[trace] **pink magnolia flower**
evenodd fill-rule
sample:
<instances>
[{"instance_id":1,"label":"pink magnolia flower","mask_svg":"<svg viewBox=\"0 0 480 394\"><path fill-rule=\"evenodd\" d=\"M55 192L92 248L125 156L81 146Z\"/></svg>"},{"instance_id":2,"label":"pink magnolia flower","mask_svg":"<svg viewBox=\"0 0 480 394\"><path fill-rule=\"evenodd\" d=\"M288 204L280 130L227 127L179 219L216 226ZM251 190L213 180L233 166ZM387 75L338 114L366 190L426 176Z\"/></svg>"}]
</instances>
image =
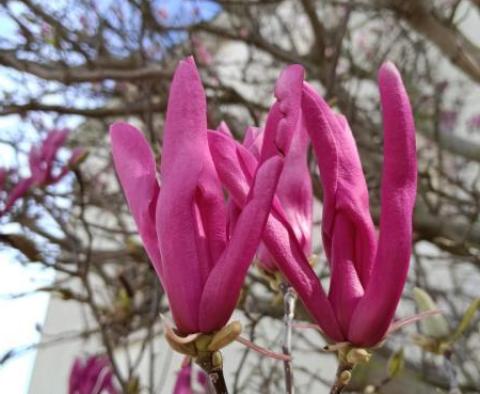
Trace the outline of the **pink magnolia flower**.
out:
<instances>
[{"instance_id":1,"label":"pink magnolia flower","mask_svg":"<svg viewBox=\"0 0 480 394\"><path fill-rule=\"evenodd\" d=\"M331 339L346 341L358 346L373 346L383 339L391 323L402 292L408 271L411 249L412 227L412 216L416 192L416 179L417 173L415 143L415 127L409 100L399 73L392 63L386 63L379 70L379 81L384 127L384 161L382 177L380 231L378 241L369 210L368 191L354 139L346 119L340 115L336 115L307 83L303 91L302 107L305 119L319 167L324 194L322 230L323 242L332 273L328 301L333 314L322 314L315 310L310 311L321 327L330 329L335 326L335 334Z\"/></svg>"},{"instance_id":2,"label":"pink magnolia flower","mask_svg":"<svg viewBox=\"0 0 480 394\"><path fill-rule=\"evenodd\" d=\"M406 279L411 249L412 213L416 190L415 132L410 105L398 71L392 64L388 63L380 69L379 80L385 128L385 157L382 187L382 208L379 241L369 211L368 192L355 142L345 118L335 114L308 84L303 84L303 71L290 69L282 76L284 82L276 85L282 88L281 112L284 116L283 125L287 130L284 135L294 132L293 140L303 138L299 132L305 126L308 131L319 165L324 192L324 206L322 232L325 250L333 273L328 296L309 263L291 223L278 198L274 199L272 210L265 227L262 241L284 276L293 286L305 305L328 337L337 342L347 341L358 346L373 346L382 340L390 325ZM238 207L242 207L254 168L257 163L258 147L249 150L223 133L210 133L209 138L210 147L219 176ZM276 124L279 108L274 106L269 115L259 161L275 144L270 143L269 128ZM255 131L251 130L247 140L255 144ZM298 113L301 105L304 125Z\"/></svg>"},{"instance_id":3,"label":"pink magnolia flower","mask_svg":"<svg viewBox=\"0 0 480 394\"><path fill-rule=\"evenodd\" d=\"M187 364L179 371L174 389L172 394L207 394L210 392L208 386L209 388L208 379L206 373L201 370L194 370L191 364Z\"/></svg>"},{"instance_id":4,"label":"pink magnolia flower","mask_svg":"<svg viewBox=\"0 0 480 394\"><path fill-rule=\"evenodd\" d=\"M37 147L32 147L29 153L29 164L31 175L26 178L20 178L18 177L12 188L7 192L5 189L6 180L9 175L9 171L0 168L0 192L3 192L3 207L0 208L0 217L11 210L17 200L25 196L30 189L35 186L39 186L44 187L59 182L72 168L80 163L85 158L87 153L85 149L80 147L73 149L67 164L60 166L56 163L58 150L62 147L68 134L68 130L55 130L50 132L44 141Z\"/></svg>"},{"instance_id":5,"label":"pink magnolia flower","mask_svg":"<svg viewBox=\"0 0 480 394\"><path fill-rule=\"evenodd\" d=\"M54 130L50 132L40 146L31 148L29 155L29 161L31 176L35 184L38 185L44 186L58 182L60 179L68 173L68 167L66 166L60 169L59 173L54 174L54 165L58 151L64 144L68 134L68 130L65 129L61 130Z\"/></svg>"},{"instance_id":6,"label":"pink magnolia flower","mask_svg":"<svg viewBox=\"0 0 480 394\"><path fill-rule=\"evenodd\" d=\"M57 183L63 178L76 166L84 160L88 153L86 149L81 147L77 147L73 149L66 164L60 165L56 162L59 149L64 145L68 132L67 128L62 130L55 130L51 131L43 142L40 147L33 147L29 154L29 160L31 175L36 186L46 186Z\"/></svg>"},{"instance_id":7,"label":"pink magnolia flower","mask_svg":"<svg viewBox=\"0 0 480 394\"><path fill-rule=\"evenodd\" d=\"M293 141L302 131L301 109L303 92L303 68L297 64L285 68L277 82L275 91L277 100L269 112L261 146L256 148L257 154L247 140L253 141L255 135L248 136L245 145L250 146L250 150L245 146L238 143L225 132L209 132L209 143L219 177L229 193L234 203L231 216L235 218L235 207L243 208L251 182L252 176L257 165L274 153L277 148L288 154L291 141L292 149L303 144ZM263 243L274 260L277 267L288 281L293 286L304 303L314 316L326 316L322 323L322 328L329 337L337 341L342 339L332 307L321 285L295 232L278 196L276 196L262 236ZM253 129L250 133L255 133Z\"/></svg>"},{"instance_id":8,"label":"pink magnolia flower","mask_svg":"<svg viewBox=\"0 0 480 394\"><path fill-rule=\"evenodd\" d=\"M228 321L235 307L246 273L260 241L264 225L271 207L273 195L283 166L283 159L278 155L272 155L271 159L263 162L252 176L252 183L232 232L227 232L227 210L222 188L214 166L207 138L206 99L199 75L192 57L179 63L171 85L163 139L162 159L160 168L161 188L156 176L156 164L149 146L142 134L132 126L125 123L116 123L111 127L110 134L114 164L141 237L169 299L171 310L179 332L183 334L198 332L208 333L222 328Z\"/></svg>"},{"instance_id":9,"label":"pink magnolia flower","mask_svg":"<svg viewBox=\"0 0 480 394\"><path fill-rule=\"evenodd\" d=\"M71 370L69 380L69 394L119 394L120 391L114 382L113 374L111 368L108 358L104 356L91 356L85 359L76 358Z\"/></svg>"}]
</instances>

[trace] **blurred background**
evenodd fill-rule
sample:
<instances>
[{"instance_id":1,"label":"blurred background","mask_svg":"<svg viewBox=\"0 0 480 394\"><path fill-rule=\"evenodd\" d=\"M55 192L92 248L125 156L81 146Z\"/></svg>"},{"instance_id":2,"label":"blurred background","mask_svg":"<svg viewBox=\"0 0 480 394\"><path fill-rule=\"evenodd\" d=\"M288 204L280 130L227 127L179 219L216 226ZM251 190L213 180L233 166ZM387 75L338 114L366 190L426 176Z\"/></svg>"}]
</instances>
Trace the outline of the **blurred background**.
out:
<instances>
[{"instance_id":1,"label":"blurred background","mask_svg":"<svg viewBox=\"0 0 480 394\"><path fill-rule=\"evenodd\" d=\"M448 321L450 333L435 336L418 323L396 333L378 350L369 366L356 370L348 392L415 393L480 393L479 321L480 273L480 2L476 0L226 0L220 1L74 0L0 0L0 385L2 393L58 394L68 392L68 379L75 358L105 354L123 393L171 393L182 358L165 346L159 314L168 312L167 301L137 235L113 169L107 139L108 125L121 118L141 127L160 160L163 123L170 81L177 61L193 53L207 93L209 127L213 129L225 120L236 138L242 139L247 125L262 125L272 100L275 80L283 66L297 62L305 67L307 77L333 107L347 116L358 146L368 184L374 221L378 224L380 175L382 162L382 131L376 73L383 61L392 60L402 73L414 110L417 129L418 193L414 219L414 246L408 283L398 313L399 318L417 312L411 290L417 286L428 292ZM253 265L236 316L244 323L244 335L264 347L281 351L283 303ZM233 393L283 393L283 365L236 344L225 351L227 383ZM297 393L327 393L336 370L334 357L321 351L326 342L318 332L296 329L293 338L294 368ZM322 193L313 158L311 165L315 194L315 238L316 268L328 287L328 270L320 239ZM32 151L50 155L53 176L21 190L33 172ZM59 141L48 146L41 143L54 132ZM299 308L298 321L309 319Z\"/></svg>"}]
</instances>

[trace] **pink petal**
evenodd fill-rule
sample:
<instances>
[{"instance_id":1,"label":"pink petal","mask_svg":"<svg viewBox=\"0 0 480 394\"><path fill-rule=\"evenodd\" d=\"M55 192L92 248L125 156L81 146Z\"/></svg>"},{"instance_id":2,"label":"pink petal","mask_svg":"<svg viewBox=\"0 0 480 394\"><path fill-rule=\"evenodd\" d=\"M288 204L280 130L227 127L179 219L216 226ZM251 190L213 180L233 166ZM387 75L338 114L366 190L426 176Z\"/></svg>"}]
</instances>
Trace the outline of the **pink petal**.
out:
<instances>
[{"instance_id":1,"label":"pink petal","mask_svg":"<svg viewBox=\"0 0 480 394\"><path fill-rule=\"evenodd\" d=\"M217 131L221 132L227 136L232 137L233 137L232 133L231 133L230 129L226 123L227 122L222 121L219 126L218 125Z\"/></svg>"},{"instance_id":2,"label":"pink petal","mask_svg":"<svg viewBox=\"0 0 480 394\"><path fill-rule=\"evenodd\" d=\"M285 166L281 176L277 190L277 194L291 226L307 258L311 256L311 241L312 221L313 199L312 185L308 166L307 157L309 141L308 135L302 121L299 121L286 157Z\"/></svg>"},{"instance_id":3,"label":"pink petal","mask_svg":"<svg viewBox=\"0 0 480 394\"><path fill-rule=\"evenodd\" d=\"M381 340L389 327L402 292L408 271L412 239L412 218L416 192L416 181L417 173L414 120L409 100L398 71L392 63L385 63L379 71L379 82L384 125L384 164L382 176L380 232L379 244L370 282L363 298L359 303L353 316L350 328L349 338L353 343L369 346L376 344Z\"/></svg>"},{"instance_id":4,"label":"pink petal","mask_svg":"<svg viewBox=\"0 0 480 394\"><path fill-rule=\"evenodd\" d=\"M82 360L78 357L76 357L73 364L69 377L69 386L68 393L70 394L74 394L78 393L78 391L81 385L83 378L82 380L83 365Z\"/></svg>"},{"instance_id":5,"label":"pink petal","mask_svg":"<svg viewBox=\"0 0 480 394\"><path fill-rule=\"evenodd\" d=\"M110 127L110 138L114 165L130 209L147 252L160 278L163 283L163 272L155 225L155 214L157 201L160 190L156 176L156 166L153 154L148 143L141 132L127 123L117 122Z\"/></svg>"},{"instance_id":6,"label":"pink petal","mask_svg":"<svg viewBox=\"0 0 480 394\"><path fill-rule=\"evenodd\" d=\"M312 268L296 239L294 235L276 215L271 214L265 227L263 238L263 242L274 259L279 269L290 284L294 287L304 304L326 334L332 339L336 341L343 341L344 337L341 332L331 305L315 272Z\"/></svg>"},{"instance_id":7,"label":"pink petal","mask_svg":"<svg viewBox=\"0 0 480 394\"><path fill-rule=\"evenodd\" d=\"M260 159L260 155L262 148L263 143L264 133L262 129L251 126L247 128L244 138L243 144L255 157L258 161Z\"/></svg>"},{"instance_id":8,"label":"pink petal","mask_svg":"<svg viewBox=\"0 0 480 394\"><path fill-rule=\"evenodd\" d=\"M1 212L2 215L10 211L13 207L16 201L25 196L26 194L32 186L33 182L33 178L32 177L20 180L12 189L8 195L5 206Z\"/></svg>"},{"instance_id":9,"label":"pink petal","mask_svg":"<svg viewBox=\"0 0 480 394\"><path fill-rule=\"evenodd\" d=\"M355 255L355 238L354 227L350 222L349 218L343 211L337 214L334 227L332 245L332 270L329 294L329 298L336 314L338 322L345 337L348 335L351 317L357 304L364 293L364 291L357 274L354 263Z\"/></svg>"},{"instance_id":10,"label":"pink petal","mask_svg":"<svg viewBox=\"0 0 480 394\"><path fill-rule=\"evenodd\" d=\"M29 165L32 178L37 185L43 185L47 183L49 179L49 175L51 170L52 162L48 163L43 160L41 148L37 147L32 147L29 153Z\"/></svg>"},{"instance_id":11,"label":"pink petal","mask_svg":"<svg viewBox=\"0 0 480 394\"><path fill-rule=\"evenodd\" d=\"M70 157L68 161L68 166L70 167L74 167L81 163L88 155L88 150L82 147L77 147L72 150Z\"/></svg>"},{"instance_id":12,"label":"pink petal","mask_svg":"<svg viewBox=\"0 0 480 394\"><path fill-rule=\"evenodd\" d=\"M223 184L226 186L233 200L237 206L241 207L245 204L250 188L250 183L249 179L251 174L253 174L257 165L256 159L252 156L249 164L247 163L248 169L241 164L239 157L239 146L234 139L227 136L221 133L215 132L208 132L208 138L209 146L218 175Z\"/></svg>"},{"instance_id":13,"label":"pink petal","mask_svg":"<svg viewBox=\"0 0 480 394\"><path fill-rule=\"evenodd\" d=\"M210 155L207 138L206 109L206 100L199 74L191 57L179 64L171 85L164 133L161 169L162 187L157 208L157 231L163 263L165 284L173 316L179 330L184 334L199 331L198 320L198 310L203 285L216 258L222 251L226 236L226 213L221 190Z\"/></svg>"},{"instance_id":14,"label":"pink petal","mask_svg":"<svg viewBox=\"0 0 480 394\"><path fill-rule=\"evenodd\" d=\"M300 115L300 109L302 93L302 86L304 74L304 70L302 66L298 65L291 65L284 69L277 81L275 89L275 95L277 102L272 106L267 119L264 138L261 155L261 162L277 154L279 150L284 154L288 151L291 139Z\"/></svg>"},{"instance_id":15,"label":"pink petal","mask_svg":"<svg viewBox=\"0 0 480 394\"><path fill-rule=\"evenodd\" d=\"M274 157L267 161L259 168L255 178L255 182L235 226L232 236L224 253L210 274L207 281L202 295L199 318L200 332L209 332L217 330L225 325L230 317L236 305L248 269L254 256L262 235L263 229L271 208L272 201L280 174L283 166L283 160L279 157Z\"/></svg>"},{"instance_id":16,"label":"pink petal","mask_svg":"<svg viewBox=\"0 0 480 394\"><path fill-rule=\"evenodd\" d=\"M305 84L302 105L306 126L310 135L319 167L324 195L323 202L322 235L324 245L328 260L331 262L332 250L336 216L338 212L342 211L348 216L353 227L356 241L355 248L355 267L363 287L368 283L376 245L376 238L374 226L369 211L368 191L355 142L352 134L345 119L335 115L323 100L309 85Z\"/></svg>"},{"instance_id":17,"label":"pink petal","mask_svg":"<svg viewBox=\"0 0 480 394\"><path fill-rule=\"evenodd\" d=\"M274 258L273 257L270 253L268 249L263 242L259 245L259 247L257 253L257 260L256 262L259 267L264 270L271 273L279 272L279 268L278 268Z\"/></svg>"}]
</instances>

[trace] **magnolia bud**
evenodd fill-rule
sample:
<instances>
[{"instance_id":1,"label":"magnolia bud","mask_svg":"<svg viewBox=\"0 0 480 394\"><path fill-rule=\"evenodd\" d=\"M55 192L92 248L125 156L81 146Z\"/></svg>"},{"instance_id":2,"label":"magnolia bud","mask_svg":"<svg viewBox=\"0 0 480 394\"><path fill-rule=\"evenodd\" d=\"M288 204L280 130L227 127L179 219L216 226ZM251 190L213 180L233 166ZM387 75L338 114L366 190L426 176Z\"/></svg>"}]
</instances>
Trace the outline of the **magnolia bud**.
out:
<instances>
[{"instance_id":1,"label":"magnolia bud","mask_svg":"<svg viewBox=\"0 0 480 394\"><path fill-rule=\"evenodd\" d=\"M371 353L366 350L367 349L357 348L353 348L347 353L346 358L347 362L355 365L361 363L368 363L371 357Z\"/></svg>"},{"instance_id":2,"label":"magnolia bud","mask_svg":"<svg viewBox=\"0 0 480 394\"><path fill-rule=\"evenodd\" d=\"M352 375L350 371L346 370L340 373L339 379L338 379L341 384L346 385L350 382Z\"/></svg>"}]
</instances>

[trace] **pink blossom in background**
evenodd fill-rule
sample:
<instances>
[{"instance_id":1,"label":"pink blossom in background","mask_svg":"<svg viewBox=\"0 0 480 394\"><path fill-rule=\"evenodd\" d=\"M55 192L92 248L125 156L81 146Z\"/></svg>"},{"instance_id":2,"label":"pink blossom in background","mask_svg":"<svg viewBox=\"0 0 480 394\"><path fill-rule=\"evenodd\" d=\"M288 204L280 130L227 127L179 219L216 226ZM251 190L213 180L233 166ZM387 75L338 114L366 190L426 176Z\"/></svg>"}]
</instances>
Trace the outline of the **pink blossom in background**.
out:
<instances>
[{"instance_id":1,"label":"pink blossom in background","mask_svg":"<svg viewBox=\"0 0 480 394\"><path fill-rule=\"evenodd\" d=\"M176 383L172 394L210 394L208 379L206 373L201 370L193 368L191 364L187 364L181 368L181 369L178 373Z\"/></svg>"},{"instance_id":2,"label":"pink blossom in background","mask_svg":"<svg viewBox=\"0 0 480 394\"><path fill-rule=\"evenodd\" d=\"M29 162L32 179L36 186L47 186L58 182L69 172L71 168L80 162L86 155L86 149L78 147L73 150L66 165L57 165L58 158L57 157L59 149L63 147L69 131L66 129L50 131L46 138L40 146L33 147L30 151L29 156Z\"/></svg>"},{"instance_id":3,"label":"pink blossom in background","mask_svg":"<svg viewBox=\"0 0 480 394\"><path fill-rule=\"evenodd\" d=\"M442 131L449 132L453 132L458 120L458 111L454 110L444 110L440 112L440 125L439 125Z\"/></svg>"},{"instance_id":4,"label":"pink blossom in background","mask_svg":"<svg viewBox=\"0 0 480 394\"><path fill-rule=\"evenodd\" d=\"M195 36L193 36L191 40L192 40L193 47L195 55L199 62L201 64L206 66L211 64L213 60L213 56L212 55L204 43L201 39Z\"/></svg>"},{"instance_id":5,"label":"pink blossom in background","mask_svg":"<svg viewBox=\"0 0 480 394\"><path fill-rule=\"evenodd\" d=\"M12 209L16 201L23 197L34 187L45 187L59 182L71 169L79 164L86 156L87 152L84 148L78 147L73 149L67 164L62 165L57 162L57 155L59 150L64 144L69 130L54 130L50 132L45 139L39 146L33 146L30 151L28 158L29 160L30 176L25 178L17 177L8 191L4 189L8 175L19 171L9 171L2 169L0 172L0 191L3 191L0 202L4 203L0 207L0 216L4 215Z\"/></svg>"},{"instance_id":6,"label":"pink blossom in background","mask_svg":"<svg viewBox=\"0 0 480 394\"><path fill-rule=\"evenodd\" d=\"M480 113L479 115L475 115L469 118L467 122L467 126L472 129L476 130L480 130Z\"/></svg>"},{"instance_id":7,"label":"pink blossom in background","mask_svg":"<svg viewBox=\"0 0 480 394\"><path fill-rule=\"evenodd\" d=\"M179 63L170 88L162 150L162 160L160 168L161 186L157 180L156 165L151 149L140 131L125 123L116 123L111 127L110 134L114 164L132 213L145 246L168 297L173 317L180 334L200 332L208 333L219 330L227 323L236 305L246 273L260 241L264 225L270 210L274 193L283 165L283 159L277 154L272 153L252 175L252 187L248 192L234 227L227 235L227 209L221 184L216 172L208 142L205 93L192 57Z\"/></svg>"},{"instance_id":8,"label":"pink blossom in background","mask_svg":"<svg viewBox=\"0 0 480 394\"><path fill-rule=\"evenodd\" d=\"M169 14L168 10L164 7L159 7L157 11L157 14L162 21L168 20Z\"/></svg>"},{"instance_id":9,"label":"pink blossom in background","mask_svg":"<svg viewBox=\"0 0 480 394\"><path fill-rule=\"evenodd\" d=\"M106 356L91 356L84 359L76 358L70 373L68 394L120 394L120 390L116 386L111 368L110 362Z\"/></svg>"}]
</instances>

